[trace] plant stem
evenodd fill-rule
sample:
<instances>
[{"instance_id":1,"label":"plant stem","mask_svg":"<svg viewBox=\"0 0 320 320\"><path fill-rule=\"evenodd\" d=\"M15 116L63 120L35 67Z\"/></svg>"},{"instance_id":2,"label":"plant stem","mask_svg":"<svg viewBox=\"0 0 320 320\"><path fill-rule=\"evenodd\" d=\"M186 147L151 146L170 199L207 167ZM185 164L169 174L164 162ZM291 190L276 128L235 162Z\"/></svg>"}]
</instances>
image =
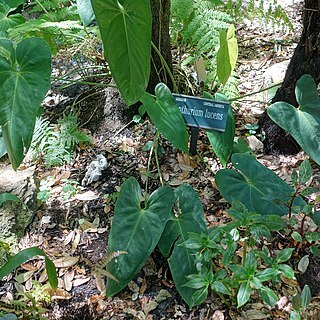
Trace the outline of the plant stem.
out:
<instances>
[{"instance_id":1,"label":"plant stem","mask_svg":"<svg viewBox=\"0 0 320 320\"><path fill-rule=\"evenodd\" d=\"M158 157L158 149L159 135L159 131L157 131L157 132L154 139L154 145L155 159L156 163L159 176L159 179L162 186L164 185L163 181L160 167Z\"/></svg>"},{"instance_id":2,"label":"plant stem","mask_svg":"<svg viewBox=\"0 0 320 320\"><path fill-rule=\"evenodd\" d=\"M148 185L149 174L150 170L151 161L153 152L154 152L154 143L151 148L148 160L147 167L146 175L145 190L145 204L147 201Z\"/></svg>"},{"instance_id":3,"label":"plant stem","mask_svg":"<svg viewBox=\"0 0 320 320\"><path fill-rule=\"evenodd\" d=\"M229 99L230 103L231 102L243 99L243 98L253 95L266 91L270 89L278 86L282 84L282 82L276 84L274 84L266 88L264 88L258 91L246 94L235 98Z\"/></svg>"},{"instance_id":4,"label":"plant stem","mask_svg":"<svg viewBox=\"0 0 320 320\"><path fill-rule=\"evenodd\" d=\"M151 44L152 47L158 55L166 70L173 84L174 92L178 93L178 87L175 80L173 75L167 63L163 57L161 53L152 41Z\"/></svg>"},{"instance_id":5,"label":"plant stem","mask_svg":"<svg viewBox=\"0 0 320 320\"><path fill-rule=\"evenodd\" d=\"M247 227L246 226L245 237L243 251L243 258L242 263L243 267L245 266L247 257L247 249L248 243L249 231Z\"/></svg>"}]
</instances>

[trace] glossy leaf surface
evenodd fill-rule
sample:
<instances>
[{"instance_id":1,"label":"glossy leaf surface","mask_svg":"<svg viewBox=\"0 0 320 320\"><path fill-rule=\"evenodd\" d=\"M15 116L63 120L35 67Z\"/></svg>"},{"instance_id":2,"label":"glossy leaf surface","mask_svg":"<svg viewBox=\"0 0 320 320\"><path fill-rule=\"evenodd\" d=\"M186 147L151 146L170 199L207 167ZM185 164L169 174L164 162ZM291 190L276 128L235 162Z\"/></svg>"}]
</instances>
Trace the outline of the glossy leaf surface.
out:
<instances>
[{"instance_id":1,"label":"glossy leaf surface","mask_svg":"<svg viewBox=\"0 0 320 320\"><path fill-rule=\"evenodd\" d=\"M275 173L264 166L253 157L248 154L233 154L231 159L234 166L238 170L230 169L223 169L218 171L216 175L216 182L219 190L227 201L231 203L236 200L241 202L249 210L261 214L271 214L284 215L288 213L288 208L284 205L290 198L293 193L293 189L280 178ZM301 197L297 197L294 202L294 206L304 207L305 203Z\"/></svg>"},{"instance_id":2,"label":"glossy leaf surface","mask_svg":"<svg viewBox=\"0 0 320 320\"><path fill-rule=\"evenodd\" d=\"M267 110L268 114L272 120L285 130L290 133L297 142L302 148L305 151L311 156L314 161L320 164L320 100L317 92L317 88L313 78L309 75L304 75L298 80L295 91L296 97L299 104L299 108L296 108L290 104L285 102L277 102L271 105Z\"/></svg>"},{"instance_id":3,"label":"glossy leaf surface","mask_svg":"<svg viewBox=\"0 0 320 320\"><path fill-rule=\"evenodd\" d=\"M172 254L168 261L175 285L179 293L186 302L191 307L204 301L195 301L193 296L196 290L187 286L184 286L187 281L187 275L198 273L195 266L195 257L192 251L180 244L188 239L188 232L205 233L206 231L206 225L202 205L198 196L191 186L186 184L182 184L175 191L176 206L171 218L168 222L160 240L158 245L163 255L168 257L173 244L175 244ZM180 237L178 241L175 243L178 237Z\"/></svg>"},{"instance_id":4,"label":"glossy leaf surface","mask_svg":"<svg viewBox=\"0 0 320 320\"><path fill-rule=\"evenodd\" d=\"M115 208L115 212L109 238L108 249L109 252L125 251L127 254L119 256L108 265L108 270L119 282L108 278L107 295L111 296L122 290L143 266L150 255L158 243L165 226L169 218L174 199L173 189L170 187L161 187L151 194L146 204L145 208L141 208L140 200L141 198L141 191L138 182L132 177L123 183Z\"/></svg>"},{"instance_id":5,"label":"glossy leaf surface","mask_svg":"<svg viewBox=\"0 0 320 320\"><path fill-rule=\"evenodd\" d=\"M120 92L128 105L133 104L139 100L144 93L148 83L150 71L151 33L152 20L149 0L124 0L120 1L114 0L92 0L93 9L99 26L103 42L105 56L110 68L111 72Z\"/></svg>"},{"instance_id":6,"label":"glossy leaf surface","mask_svg":"<svg viewBox=\"0 0 320 320\"><path fill-rule=\"evenodd\" d=\"M44 40L37 38L29 38L21 41L15 49L11 41L4 39L0 40L0 94L1 98L0 105L0 123L8 154L14 169L18 167L22 161L26 152L30 145L34 128L37 112L44 97L50 86L51 64L51 55L50 50L47 44Z\"/></svg>"},{"instance_id":7,"label":"glossy leaf surface","mask_svg":"<svg viewBox=\"0 0 320 320\"><path fill-rule=\"evenodd\" d=\"M156 128L161 132L164 137L180 150L188 153L188 135L185 122L181 113L170 91L166 85L160 82L155 88L156 98L152 98L154 97L148 93L145 93L142 99L143 107L147 112Z\"/></svg>"},{"instance_id":8,"label":"glossy leaf surface","mask_svg":"<svg viewBox=\"0 0 320 320\"><path fill-rule=\"evenodd\" d=\"M235 120L233 112L230 105L228 112L228 117L225 132L211 131L207 130L207 135L210 143L214 152L219 159L223 166L227 166L226 165L233 151L234 140L235 130ZM204 97L214 99L212 95L208 93L204 93ZM225 101L228 102L228 100Z\"/></svg>"}]
</instances>

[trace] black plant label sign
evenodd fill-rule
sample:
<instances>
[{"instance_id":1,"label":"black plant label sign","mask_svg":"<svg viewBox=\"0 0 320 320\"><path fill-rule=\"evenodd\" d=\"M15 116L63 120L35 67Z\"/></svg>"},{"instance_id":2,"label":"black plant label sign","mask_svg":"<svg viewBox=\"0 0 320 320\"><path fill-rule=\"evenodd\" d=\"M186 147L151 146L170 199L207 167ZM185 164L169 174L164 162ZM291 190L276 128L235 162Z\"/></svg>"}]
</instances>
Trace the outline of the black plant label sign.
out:
<instances>
[{"instance_id":1,"label":"black plant label sign","mask_svg":"<svg viewBox=\"0 0 320 320\"><path fill-rule=\"evenodd\" d=\"M191 96L177 94L173 94L177 105L185 121L188 126L193 127L225 132L227 122L228 112L230 106L228 103L211 99L200 98Z\"/></svg>"}]
</instances>

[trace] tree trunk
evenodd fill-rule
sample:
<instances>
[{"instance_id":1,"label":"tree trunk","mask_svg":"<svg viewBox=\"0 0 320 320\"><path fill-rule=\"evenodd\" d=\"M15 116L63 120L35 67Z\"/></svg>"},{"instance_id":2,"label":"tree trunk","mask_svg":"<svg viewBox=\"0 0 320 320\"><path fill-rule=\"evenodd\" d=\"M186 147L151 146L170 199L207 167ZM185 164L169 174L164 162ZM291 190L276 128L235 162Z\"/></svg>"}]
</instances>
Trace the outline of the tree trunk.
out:
<instances>
[{"instance_id":1,"label":"tree trunk","mask_svg":"<svg viewBox=\"0 0 320 320\"><path fill-rule=\"evenodd\" d=\"M320 0L305 0L303 16L303 31L298 45L291 60L286 73L285 78L281 86L272 100L273 103L279 101L285 101L295 106L298 106L295 96L295 86L298 79L304 74L309 74L314 78L316 83L320 83ZM273 123L271 119L265 114L260 121L262 130L266 132L265 149L266 154L294 154L300 150L300 148L291 136L286 132Z\"/></svg>"},{"instance_id":2,"label":"tree trunk","mask_svg":"<svg viewBox=\"0 0 320 320\"><path fill-rule=\"evenodd\" d=\"M170 13L170 0L150 0L151 2L152 20L153 18L152 27L152 41L159 51L170 70L172 71L172 64L171 43L169 31ZM172 91L172 82L169 76L165 65L162 59L157 51L152 48L151 55L151 70L149 82L148 86L147 91L154 94L154 89L157 83L161 82L165 83Z\"/></svg>"}]
</instances>

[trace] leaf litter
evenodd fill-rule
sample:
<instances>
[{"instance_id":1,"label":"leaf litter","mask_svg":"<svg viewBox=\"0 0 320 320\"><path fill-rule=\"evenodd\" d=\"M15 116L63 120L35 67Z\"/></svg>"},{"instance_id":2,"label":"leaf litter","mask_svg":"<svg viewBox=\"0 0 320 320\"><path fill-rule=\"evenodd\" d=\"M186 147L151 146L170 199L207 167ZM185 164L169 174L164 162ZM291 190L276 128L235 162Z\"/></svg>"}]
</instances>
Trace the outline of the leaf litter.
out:
<instances>
[{"instance_id":1,"label":"leaf litter","mask_svg":"<svg viewBox=\"0 0 320 320\"><path fill-rule=\"evenodd\" d=\"M110 298L105 296L105 277L112 275L102 272L105 268L102 262L106 257L107 238L115 203L122 181L132 175L144 183L146 179L148 152L144 150L145 145L153 139L150 123L146 122L132 126L127 126L128 121L118 120L113 115L113 131L108 130L99 122L99 130L95 131L88 121L95 143L90 149L79 148L77 155L70 165L49 170L39 165L38 169L41 182L47 179L46 187L50 192L50 196L37 211L37 216L20 242L21 249L32 246L40 246L54 262L58 270L59 282L58 289L54 292L44 288L51 295L52 303L46 307L49 311L46 316L51 320L60 319L109 319L211 319L215 320L232 319L286 319L291 308L288 298L299 292L306 280L303 276L299 282L284 278L284 285L273 288L278 293L279 299L275 308L271 308L259 302L247 304L243 310L229 309L217 296L213 296L202 305L189 310L176 291L166 261L156 249L143 269L118 296ZM292 39L293 34L280 32L275 42L273 33L261 29L260 22L249 22L239 26L238 36L241 40L238 72L241 76L240 93L245 94L257 91L269 84L270 78L273 83L283 76L283 69L292 55L297 38ZM229 219L225 211L227 204L216 189L214 175L222 166L214 157L204 133L200 133L198 146L199 154L195 158L180 154L165 141L161 141L162 152L160 166L164 181L174 187L186 182L190 183L201 198L208 226L217 226L225 224ZM33 259L19 268L14 277L7 277L8 284L15 284L7 290L0 290L0 298L3 302L12 300L15 291L36 290L31 280L35 274L39 274L38 282L45 287L47 280L43 260ZM265 109L269 96L265 94L258 94L245 100L238 101L236 114L237 122L237 134L242 137L247 133L246 124L257 124L260 115ZM302 152L294 156L267 156L262 153L258 138L250 135L249 140L256 150L260 162L277 173L282 179L289 181L293 168L306 158L306 154ZM100 172L97 180L93 179L90 185L81 185L71 197L65 200L63 188L70 179L80 182L85 176L85 169L96 159L98 154L103 154L109 164ZM318 260L303 256L296 267L305 273L311 266L320 265ZM152 169L149 175L150 192L159 185L159 177L157 171ZM295 5L287 9L295 21L295 26L300 27L299 17ZM319 319L318 297L320 288L313 299L314 319ZM92 103L101 105L95 116L99 116L99 109L104 107L103 96L97 95ZM315 185L319 188L319 169L315 167ZM88 113L93 108L90 103L79 112ZM47 99L51 107L61 101L56 97L57 102ZM320 270L313 275L320 278ZM287 244L276 243L282 248ZM151 168L156 168L155 163L151 163Z\"/></svg>"}]
</instances>

